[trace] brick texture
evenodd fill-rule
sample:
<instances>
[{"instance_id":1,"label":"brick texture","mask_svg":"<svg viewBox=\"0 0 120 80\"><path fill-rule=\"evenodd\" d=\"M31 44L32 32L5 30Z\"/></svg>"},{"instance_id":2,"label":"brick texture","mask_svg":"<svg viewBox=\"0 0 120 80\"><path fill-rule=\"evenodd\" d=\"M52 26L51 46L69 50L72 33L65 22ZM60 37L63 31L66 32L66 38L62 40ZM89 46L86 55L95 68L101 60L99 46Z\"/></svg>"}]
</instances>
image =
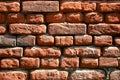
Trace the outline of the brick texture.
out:
<instances>
[{"instance_id":1,"label":"brick texture","mask_svg":"<svg viewBox=\"0 0 120 80\"><path fill-rule=\"evenodd\" d=\"M0 0L0 80L120 80L120 0Z\"/></svg>"}]
</instances>

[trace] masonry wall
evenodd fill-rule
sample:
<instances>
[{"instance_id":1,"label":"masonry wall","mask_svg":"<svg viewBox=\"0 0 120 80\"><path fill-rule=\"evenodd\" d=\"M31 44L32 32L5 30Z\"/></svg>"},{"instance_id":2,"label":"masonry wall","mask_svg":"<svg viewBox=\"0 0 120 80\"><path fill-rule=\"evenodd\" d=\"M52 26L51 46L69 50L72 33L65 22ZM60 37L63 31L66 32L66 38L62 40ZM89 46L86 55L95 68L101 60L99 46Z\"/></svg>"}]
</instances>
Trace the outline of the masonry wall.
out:
<instances>
[{"instance_id":1,"label":"masonry wall","mask_svg":"<svg viewBox=\"0 0 120 80\"><path fill-rule=\"evenodd\" d=\"M99 0L95 1L89 0L48 0L8 0L0 0L0 80L120 80L120 40L120 2L118 1Z\"/></svg>"}]
</instances>

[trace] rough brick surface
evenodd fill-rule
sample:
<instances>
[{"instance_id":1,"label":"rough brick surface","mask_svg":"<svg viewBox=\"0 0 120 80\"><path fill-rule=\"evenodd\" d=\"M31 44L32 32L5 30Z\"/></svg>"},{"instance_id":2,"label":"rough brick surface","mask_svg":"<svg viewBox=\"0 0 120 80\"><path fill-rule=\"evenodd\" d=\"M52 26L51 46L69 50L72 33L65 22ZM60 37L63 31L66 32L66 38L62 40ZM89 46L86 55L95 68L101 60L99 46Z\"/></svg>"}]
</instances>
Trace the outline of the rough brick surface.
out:
<instances>
[{"instance_id":1,"label":"rough brick surface","mask_svg":"<svg viewBox=\"0 0 120 80\"><path fill-rule=\"evenodd\" d=\"M44 21L44 16L41 14L29 14L28 13L26 22L29 23L43 23Z\"/></svg>"},{"instance_id":2,"label":"rough brick surface","mask_svg":"<svg viewBox=\"0 0 120 80\"><path fill-rule=\"evenodd\" d=\"M78 68L79 66L79 58L77 57L73 58L65 57L66 58L62 58L61 61L61 67L64 68Z\"/></svg>"},{"instance_id":3,"label":"rough brick surface","mask_svg":"<svg viewBox=\"0 0 120 80\"><path fill-rule=\"evenodd\" d=\"M48 79L61 80L67 80L68 75L69 74L65 71L51 70L38 70L31 72L31 80L43 80L47 79L48 80ZM41 77L38 76L41 75Z\"/></svg>"},{"instance_id":4,"label":"rough brick surface","mask_svg":"<svg viewBox=\"0 0 120 80\"><path fill-rule=\"evenodd\" d=\"M10 33L13 34L42 34L46 33L46 26L45 25L41 25L27 24L11 24L9 25L10 31Z\"/></svg>"},{"instance_id":5,"label":"rough brick surface","mask_svg":"<svg viewBox=\"0 0 120 80\"><path fill-rule=\"evenodd\" d=\"M19 60L15 59L2 59L1 62L1 68L10 69L19 68Z\"/></svg>"},{"instance_id":6,"label":"rough brick surface","mask_svg":"<svg viewBox=\"0 0 120 80\"><path fill-rule=\"evenodd\" d=\"M57 1L35 1L37 2L31 1L25 1L27 2L23 2L22 5L23 5L22 8L24 12L55 12L59 11L59 2Z\"/></svg>"},{"instance_id":7,"label":"rough brick surface","mask_svg":"<svg viewBox=\"0 0 120 80\"><path fill-rule=\"evenodd\" d=\"M61 56L61 52L60 49L56 48L30 48L32 49L28 48L26 50L25 48L24 55L24 56L31 57L60 57Z\"/></svg>"},{"instance_id":8,"label":"rough brick surface","mask_svg":"<svg viewBox=\"0 0 120 80\"><path fill-rule=\"evenodd\" d=\"M58 46L69 46L73 45L73 37L71 36L60 36L62 37L56 36L55 39L55 45Z\"/></svg>"},{"instance_id":9,"label":"rough brick surface","mask_svg":"<svg viewBox=\"0 0 120 80\"><path fill-rule=\"evenodd\" d=\"M54 37L53 36L41 35L42 36L37 36L37 44L40 46L50 46L54 45Z\"/></svg>"},{"instance_id":10,"label":"rough brick surface","mask_svg":"<svg viewBox=\"0 0 120 80\"><path fill-rule=\"evenodd\" d=\"M0 2L0 8L1 6L0 11L1 12L19 12L20 10L20 3L18 2Z\"/></svg>"},{"instance_id":11,"label":"rough brick surface","mask_svg":"<svg viewBox=\"0 0 120 80\"><path fill-rule=\"evenodd\" d=\"M42 58L41 61L41 67L44 68L58 68L59 66L59 59L55 58Z\"/></svg>"},{"instance_id":12,"label":"rough brick surface","mask_svg":"<svg viewBox=\"0 0 120 80\"><path fill-rule=\"evenodd\" d=\"M71 47L69 48L65 48L64 51L64 55L67 56L74 56L87 57L99 57L101 55L101 51L100 48L95 48L87 47L83 47L79 48L77 47L75 48Z\"/></svg>"},{"instance_id":13,"label":"rough brick surface","mask_svg":"<svg viewBox=\"0 0 120 80\"><path fill-rule=\"evenodd\" d=\"M17 39L17 46L34 46L35 44L36 39L35 36L29 35L27 36L18 36Z\"/></svg>"},{"instance_id":14,"label":"rough brick surface","mask_svg":"<svg viewBox=\"0 0 120 80\"><path fill-rule=\"evenodd\" d=\"M26 80L27 78L27 73L19 71L8 71L10 72L6 71L8 72L0 72L0 79L3 80Z\"/></svg>"},{"instance_id":15,"label":"rough brick surface","mask_svg":"<svg viewBox=\"0 0 120 80\"><path fill-rule=\"evenodd\" d=\"M54 24L49 24L48 29L50 34L53 35L69 35L72 34L70 35L75 34L85 34L86 32L86 25L84 24L66 24L52 23Z\"/></svg>"},{"instance_id":16,"label":"rough brick surface","mask_svg":"<svg viewBox=\"0 0 120 80\"><path fill-rule=\"evenodd\" d=\"M74 72L71 76L71 80L79 80L77 79L82 80L104 80L105 78L105 74L103 72L92 70L82 70L80 71L78 70Z\"/></svg>"},{"instance_id":17,"label":"rough brick surface","mask_svg":"<svg viewBox=\"0 0 120 80\"><path fill-rule=\"evenodd\" d=\"M101 23L99 24L90 24L88 28L88 33L92 35L101 35L105 34L106 36L106 34L113 35L119 35L120 33L120 25L118 24L109 24Z\"/></svg>"},{"instance_id":18,"label":"rough brick surface","mask_svg":"<svg viewBox=\"0 0 120 80\"><path fill-rule=\"evenodd\" d=\"M7 58L12 57L22 57L23 53L23 48L19 47L14 47L16 48L7 48L3 49L5 48L1 49L0 50L0 57L9 57Z\"/></svg>"},{"instance_id":19,"label":"rough brick surface","mask_svg":"<svg viewBox=\"0 0 120 80\"><path fill-rule=\"evenodd\" d=\"M92 43L92 36L88 35L84 35L80 36L75 36L75 44L78 45L91 45Z\"/></svg>"},{"instance_id":20,"label":"rough brick surface","mask_svg":"<svg viewBox=\"0 0 120 80\"><path fill-rule=\"evenodd\" d=\"M120 22L120 0L0 0L0 80L120 80Z\"/></svg>"},{"instance_id":21,"label":"rough brick surface","mask_svg":"<svg viewBox=\"0 0 120 80\"><path fill-rule=\"evenodd\" d=\"M20 59L20 66L21 68L30 69L35 68L39 68L39 64L40 64L39 58L30 58L24 57Z\"/></svg>"},{"instance_id":22,"label":"rough brick surface","mask_svg":"<svg viewBox=\"0 0 120 80\"><path fill-rule=\"evenodd\" d=\"M104 67L118 67L118 62L117 58L110 58L104 57L100 57L99 60L99 67L103 68Z\"/></svg>"}]
</instances>

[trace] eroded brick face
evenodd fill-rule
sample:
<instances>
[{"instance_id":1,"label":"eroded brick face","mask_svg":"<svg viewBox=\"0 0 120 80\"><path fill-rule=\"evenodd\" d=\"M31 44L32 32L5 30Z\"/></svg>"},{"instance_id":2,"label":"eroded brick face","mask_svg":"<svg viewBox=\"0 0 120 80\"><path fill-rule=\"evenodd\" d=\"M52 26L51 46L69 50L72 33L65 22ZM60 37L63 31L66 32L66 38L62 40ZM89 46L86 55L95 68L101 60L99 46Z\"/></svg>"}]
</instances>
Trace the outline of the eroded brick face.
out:
<instances>
[{"instance_id":1,"label":"eroded brick face","mask_svg":"<svg viewBox=\"0 0 120 80\"><path fill-rule=\"evenodd\" d=\"M120 22L120 0L0 0L0 80L120 80Z\"/></svg>"}]
</instances>

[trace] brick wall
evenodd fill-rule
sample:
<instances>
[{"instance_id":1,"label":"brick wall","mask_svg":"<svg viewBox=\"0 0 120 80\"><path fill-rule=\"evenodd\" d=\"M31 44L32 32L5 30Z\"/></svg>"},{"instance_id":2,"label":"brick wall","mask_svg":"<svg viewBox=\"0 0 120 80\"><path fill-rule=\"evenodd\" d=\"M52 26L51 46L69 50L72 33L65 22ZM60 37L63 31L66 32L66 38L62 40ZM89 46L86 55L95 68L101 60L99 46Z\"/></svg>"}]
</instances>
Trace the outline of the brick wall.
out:
<instances>
[{"instance_id":1,"label":"brick wall","mask_svg":"<svg viewBox=\"0 0 120 80\"><path fill-rule=\"evenodd\" d=\"M77 0L0 0L0 80L120 80L120 22L120 4L119 0L118 1L106 0Z\"/></svg>"}]
</instances>

